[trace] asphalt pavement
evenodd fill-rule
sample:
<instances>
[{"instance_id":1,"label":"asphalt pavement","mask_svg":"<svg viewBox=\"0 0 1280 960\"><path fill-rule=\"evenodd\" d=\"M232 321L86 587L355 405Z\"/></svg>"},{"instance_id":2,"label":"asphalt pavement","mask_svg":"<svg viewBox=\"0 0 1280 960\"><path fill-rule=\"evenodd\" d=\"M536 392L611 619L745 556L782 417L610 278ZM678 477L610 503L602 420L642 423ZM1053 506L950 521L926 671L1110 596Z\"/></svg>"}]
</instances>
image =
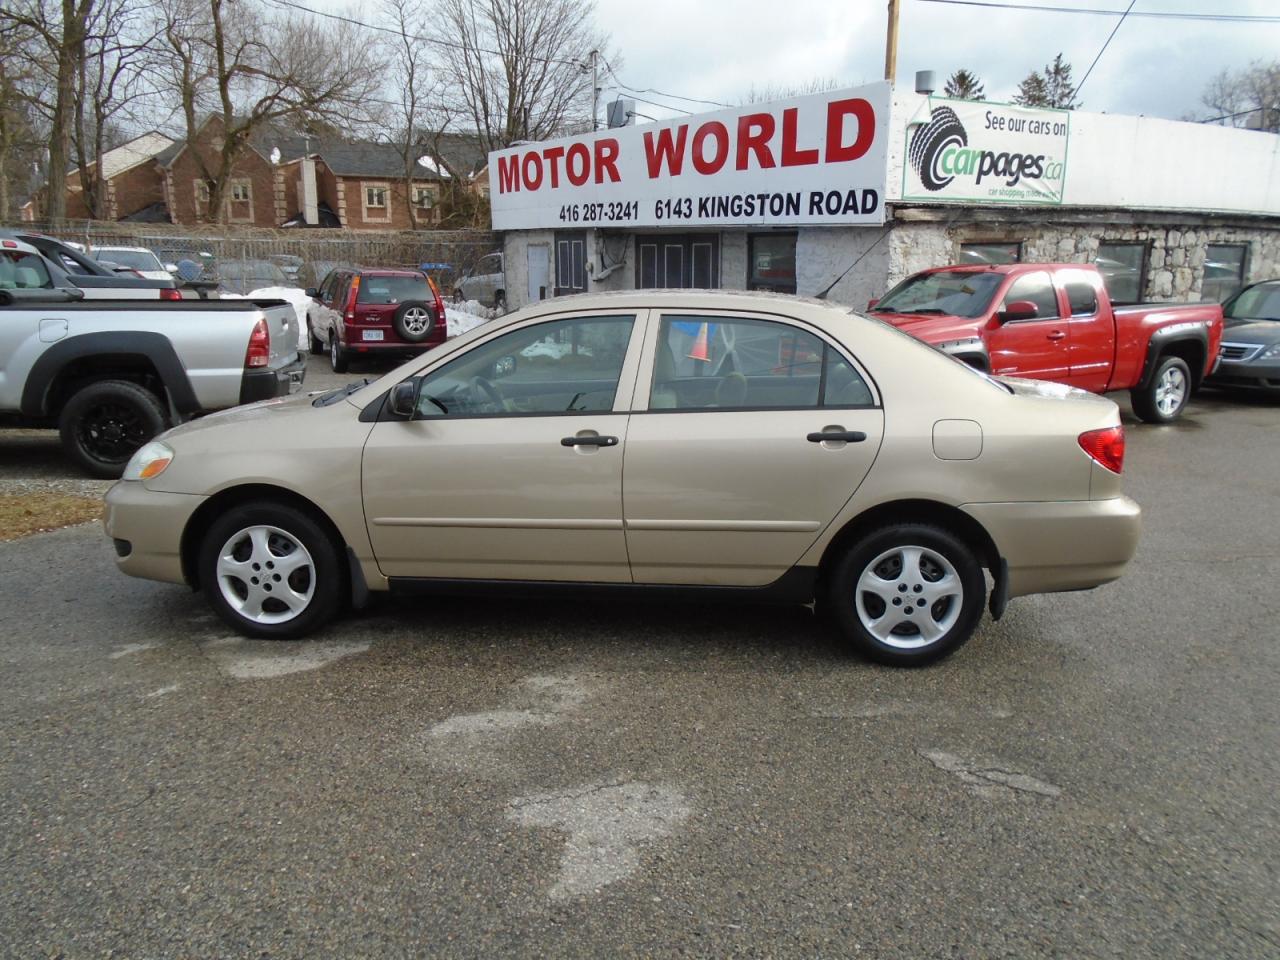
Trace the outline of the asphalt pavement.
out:
<instances>
[{"instance_id":1,"label":"asphalt pavement","mask_svg":"<svg viewBox=\"0 0 1280 960\"><path fill-rule=\"evenodd\" d=\"M1019 599L955 656L927 670L891 670L854 659L801 608L444 600L381 602L307 643L254 643L232 635L189 590L120 576L100 527L78 527L0 545L0 785L0 957L242 958L391 957L1280 957L1280 590L1280 405L1200 395L1177 426L1129 425L1126 489L1144 506L1144 538L1128 576L1097 591ZM69 475L51 435L0 435L0 484Z\"/></svg>"}]
</instances>

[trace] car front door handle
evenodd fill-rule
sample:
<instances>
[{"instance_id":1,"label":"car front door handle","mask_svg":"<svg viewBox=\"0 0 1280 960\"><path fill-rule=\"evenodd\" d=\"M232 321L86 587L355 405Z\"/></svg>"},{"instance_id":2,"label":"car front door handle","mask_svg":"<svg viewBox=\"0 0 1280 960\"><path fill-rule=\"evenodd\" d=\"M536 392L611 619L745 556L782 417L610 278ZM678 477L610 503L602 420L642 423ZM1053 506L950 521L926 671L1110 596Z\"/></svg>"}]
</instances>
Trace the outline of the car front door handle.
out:
<instances>
[{"instance_id":1,"label":"car front door handle","mask_svg":"<svg viewBox=\"0 0 1280 960\"><path fill-rule=\"evenodd\" d=\"M1046 335L1048 340L1055 341L1060 341L1066 337L1066 333L1059 330L1054 330Z\"/></svg>"},{"instance_id":2,"label":"car front door handle","mask_svg":"<svg viewBox=\"0 0 1280 960\"><path fill-rule=\"evenodd\" d=\"M866 440L866 433L859 431L824 431L808 433L807 438L809 442L818 443L834 441L851 442L862 442Z\"/></svg>"},{"instance_id":3,"label":"car front door handle","mask_svg":"<svg viewBox=\"0 0 1280 960\"><path fill-rule=\"evenodd\" d=\"M565 437L561 439L561 445L567 447L584 446L610 447L619 444L619 438L615 436L603 435L590 435L586 436L577 436Z\"/></svg>"}]
</instances>

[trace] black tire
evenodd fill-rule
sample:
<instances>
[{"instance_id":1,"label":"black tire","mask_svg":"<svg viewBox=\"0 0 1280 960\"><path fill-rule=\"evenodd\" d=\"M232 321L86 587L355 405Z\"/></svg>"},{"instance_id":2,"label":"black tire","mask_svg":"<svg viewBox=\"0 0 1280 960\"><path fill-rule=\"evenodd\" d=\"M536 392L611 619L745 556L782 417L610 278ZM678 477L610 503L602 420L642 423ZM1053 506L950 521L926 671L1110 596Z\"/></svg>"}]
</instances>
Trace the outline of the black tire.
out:
<instances>
[{"instance_id":1,"label":"black tire","mask_svg":"<svg viewBox=\"0 0 1280 960\"><path fill-rule=\"evenodd\" d=\"M1135 415L1145 422L1153 424L1165 424L1176 420L1182 413L1192 393L1192 378L1188 364L1182 358L1175 356L1165 356L1159 360L1146 386L1132 390L1130 396Z\"/></svg>"},{"instance_id":2,"label":"black tire","mask_svg":"<svg viewBox=\"0 0 1280 960\"><path fill-rule=\"evenodd\" d=\"M930 121L916 130L911 139L908 152L908 160L919 176L922 184L929 191L940 191L953 180L955 176L942 174L939 165L943 149L950 145L967 146L967 134L960 120L951 108L940 105L932 110Z\"/></svg>"},{"instance_id":3,"label":"black tire","mask_svg":"<svg viewBox=\"0 0 1280 960\"><path fill-rule=\"evenodd\" d=\"M329 345L328 350L331 368L336 373L346 373L349 368L349 355L342 345L335 329L330 329L329 334Z\"/></svg>"},{"instance_id":4,"label":"black tire","mask_svg":"<svg viewBox=\"0 0 1280 960\"><path fill-rule=\"evenodd\" d=\"M398 336L407 343L422 343L431 336L436 324L435 312L432 306L423 301L404 301L397 309L393 318L393 327Z\"/></svg>"},{"instance_id":5,"label":"black tire","mask_svg":"<svg viewBox=\"0 0 1280 960\"><path fill-rule=\"evenodd\" d=\"M216 614L240 634L259 639L293 639L307 635L331 622L344 605L349 589L341 551L318 522L302 510L286 504L269 501L256 501L232 508L218 518L207 531L200 545L197 563L199 582ZM271 560L286 560L294 553L281 551L281 546L304 547L311 562L283 576L269 571L265 560L252 567L260 552L246 533L230 556L246 563L244 575L262 579L253 586L232 574L220 580L218 569L223 547L239 534L255 527L270 527L280 532L265 538ZM248 604L259 598L261 615L286 616L291 608L279 598L287 587L308 597L306 603L286 619L275 622L259 622L232 605L226 591ZM250 591L272 591L272 595Z\"/></svg>"},{"instance_id":6,"label":"black tire","mask_svg":"<svg viewBox=\"0 0 1280 960\"><path fill-rule=\"evenodd\" d=\"M903 523L880 528L850 548L835 566L827 583L825 608L834 619L847 641L864 657L892 666L922 666L951 654L969 639L981 619L986 597L986 583L981 564L971 549L951 531L934 525ZM884 581L894 606L868 590L859 594L859 584L864 574L892 572L895 555L898 561L898 577ZM957 592L929 601L926 589L931 583L943 583L946 573L953 573L958 581ZM921 549L921 558L914 573L906 568L896 550ZM863 615L883 624L881 639L863 623ZM939 630L938 636L927 639L921 617L928 617L929 631ZM952 569L948 572L937 558L942 558Z\"/></svg>"},{"instance_id":7,"label":"black tire","mask_svg":"<svg viewBox=\"0 0 1280 960\"><path fill-rule=\"evenodd\" d=\"M310 317L307 317L307 324L308 340L309 352L313 355L323 355L326 351L325 346L317 336L312 325Z\"/></svg>"},{"instance_id":8,"label":"black tire","mask_svg":"<svg viewBox=\"0 0 1280 960\"><path fill-rule=\"evenodd\" d=\"M166 414L159 398L136 383L119 380L102 380L83 387L68 400L59 417L59 428L64 450L85 470L94 477L109 479L118 478L135 451L166 428Z\"/></svg>"}]
</instances>

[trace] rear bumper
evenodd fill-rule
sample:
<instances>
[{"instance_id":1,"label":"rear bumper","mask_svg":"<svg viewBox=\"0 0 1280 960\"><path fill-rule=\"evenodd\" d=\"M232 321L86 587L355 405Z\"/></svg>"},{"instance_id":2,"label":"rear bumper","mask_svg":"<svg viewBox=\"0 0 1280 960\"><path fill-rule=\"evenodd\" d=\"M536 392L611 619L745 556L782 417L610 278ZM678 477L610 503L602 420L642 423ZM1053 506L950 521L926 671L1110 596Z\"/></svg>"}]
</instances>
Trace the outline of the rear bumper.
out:
<instances>
[{"instance_id":1,"label":"rear bumper","mask_svg":"<svg viewBox=\"0 0 1280 960\"><path fill-rule=\"evenodd\" d=\"M348 330L349 341L342 345L350 353L384 353L417 354L444 343L446 338L443 334L438 335L434 332L430 338L420 343L409 343L396 339L385 339L381 341L365 341L359 338L363 331L360 327Z\"/></svg>"},{"instance_id":2,"label":"rear bumper","mask_svg":"<svg viewBox=\"0 0 1280 960\"><path fill-rule=\"evenodd\" d=\"M1121 576L1136 551L1141 525L1141 507L1126 496L1106 500L967 504L961 508L977 520L990 534L1009 569L1008 596L1087 589L1107 583Z\"/></svg>"},{"instance_id":3,"label":"rear bumper","mask_svg":"<svg viewBox=\"0 0 1280 960\"><path fill-rule=\"evenodd\" d=\"M285 366L273 369L246 370L242 376L239 403L244 404L285 396L298 391L304 382L306 370L306 359L298 353L291 362Z\"/></svg>"},{"instance_id":4,"label":"rear bumper","mask_svg":"<svg viewBox=\"0 0 1280 960\"><path fill-rule=\"evenodd\" d=\"M180 552L182 533L194 512L207 498L203 496L167 493L148 490L141 481L119 481L111 487L105 498L106 507L104 522L107 535L115 541L118 569L131 576L177 583L185 583Z\"/></svg>"}]
</instances>

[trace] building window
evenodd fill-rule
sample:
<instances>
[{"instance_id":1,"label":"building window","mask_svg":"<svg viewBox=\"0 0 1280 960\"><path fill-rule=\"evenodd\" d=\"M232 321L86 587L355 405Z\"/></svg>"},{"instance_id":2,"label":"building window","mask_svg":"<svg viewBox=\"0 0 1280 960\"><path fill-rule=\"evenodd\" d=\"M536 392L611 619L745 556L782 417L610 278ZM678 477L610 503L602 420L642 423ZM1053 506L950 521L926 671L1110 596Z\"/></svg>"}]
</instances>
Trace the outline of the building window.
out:
<instances>
[{"instance_id":1,"label":"building window","mask_svg":"<svg viewBox=\"0 0 1280 960\"><path fill-rule=\"evenodd\" d=\"M231 200L234 202L251 202L251 184L247 181L236 181L231 184Z\"/></svg>"},{"instance_id":2,"label":"building window","mask_svg":"<svg viewBox=\"0 0 1280 960\"><path fill-rule=\"evenodd\" d=\"M362 183L363 220L373 222L389 222L391 218L388 202L389 192L389 186L385 183Z\"/></svg>"},{"instance_id":3,"label":"building window","mask_svg":"<svg viewBox=\"0 0 1280 960\"><path fill-rule=\"evenodd\" d=\"M999 242L997 243L961 243L960 248L961 255L960 262L964 264L1004 264L1021 262L1022 242Z\"/></svg>"},{"instance_id":4,"label":"building window","mask_svg":"<svg viewBox=\"0 0 1280 960\"><path fill-rule=\"evenodd\" d=\"M386 189L382 187L366 187L365 192L366 202L366 206L371 209L380 209L386 207Z\"/></svg>"},{"instance_id":5,"label":"building window","mask_svg":"<svg viewBox=\"0 0 1280 960\"><path fill-rule=\"evenodd\" d=\"M1207 248L1201 292L1202 301L1223 302L1236 292L1243 286L1246 273L1249 248L1248 244L1208 244Z\"/></svg>"},{"instance_id":6,"label":"building window","mask_svg":"<svg viewBox=\"0 0 1280 960\"><path fill-rule=\"evenodd\" d=\"M1122 242L1102 241L1094 263L1102 275L1111 301L1117 304L1133 304L1141 301L1145 289L1148 258L1148 244L1144 242Z\"/></svg>"},{"instance_id":7,"label":"building window","mask_svg":"<svg viewBox=\"0 0 1280 960\"><path fill-rule=\"evenodd\" d=\"M659 235L637 235L636 284L639 289L666 288L691 288L712 289L719 286L720 263L718 234Z\"/></svg>"},{"instance_id":8,"label":"building window","mask_svg":"<svg viewBox=\"0 0 1280 960\"><path fill-rule=\"evenodd\" d=\"M424 210L430 210L434 204L434 195L430 188L422 187L416 187L414 193L414 206Z\"/></svg>"},{"instance_id":9,"label":"building window","mask_svg":"<svg viewBox=\"0 0 1280 960\"><path fill-rule=\"evenodd\" d=\"M753 234L749 238L749 255L747 289L752 290L793 294L797 292L796 269L796 255L797 233L792 233Z\"/></svg>"}]
</instances>

